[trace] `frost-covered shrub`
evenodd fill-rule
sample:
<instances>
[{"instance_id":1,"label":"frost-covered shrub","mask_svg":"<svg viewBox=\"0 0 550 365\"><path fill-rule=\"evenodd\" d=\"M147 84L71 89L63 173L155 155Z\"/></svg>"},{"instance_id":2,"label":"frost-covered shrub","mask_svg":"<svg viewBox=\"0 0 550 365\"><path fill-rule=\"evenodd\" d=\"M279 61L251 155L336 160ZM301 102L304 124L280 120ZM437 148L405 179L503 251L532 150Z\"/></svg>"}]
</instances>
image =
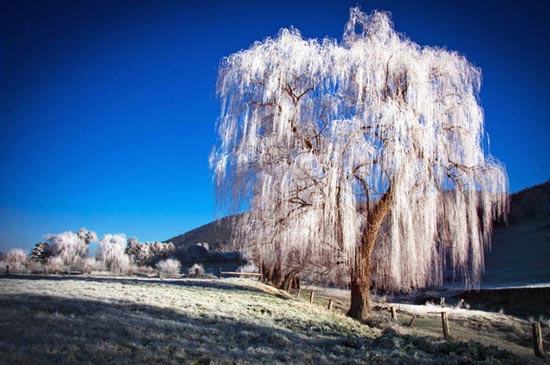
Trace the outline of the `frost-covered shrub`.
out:
<instances>
[{"instance_id":1,"label":"frost-covered shrub","mask_svg":"<svg viewBox=\"0 0 550 365\"><path fill-rule=\"evenodd\" d=\"M116 274L126 274L130 272L132 267L129 257L125 252L126 248L126 236L123 234L107 234L101 239L99 249L97 253L97 257L103 264L104 269Z\"/></svg>"},{"instance_id":2,"label":"frost-covered shrub","mask_svg":"<svg viewBox=\"0 0 550 365\"><path fill-rule=\"evenodd\" d=\"M29 259L27 265L27 273L34 274L45 274L48 272L47 269L47 261L43 262L36 261L30 258Z\"/></svg>"},{"instance_id":3,"label":"frost-covered shrub","mask_svg":"<svg viewBox=\"0 0 550 365\"><path fill-rule=\"evenodd\" d=\"M156 266L159 272L159 275L166 277L174 277L179 276L181 269L181 263L176 259L167 259L157 263Z\"/></svg>"},{"instance_id":4,"label":"frost-covered shrub","mask_svg":"<svg viewBox=\"0 0 550 365\"><path fill-rule=\"evenodd\" d=\"M158 272L158 270L157 269L150 266L141 266L133 265L132 268L132 274L137 275L146 276L150 277L151 276L157 276Z\"/></svg>"},{"instance_id":5,"label":"frost-covered shrub","mask_svg":"<svg viewBox=\"0 0 550 365\"><path fill-rule=\"evenodd\" d=\"M255 273L259 272L259 268L252 262L249 262L245 265L240 266L237 270L237 272Z\"/></svg>"},{"instance_id":6,"label":"frost-covered shrub","mask_svg":"<svg viewBox=\"0 0 550 365\"><path fill-rule=\"evenodd\" d=\"M10 249L5 255L4 253L3 259L0 263L3 269L7 271L7 267L9 264L9 273L24 273L28 272L28 268L29 260L24 250L20 249Z\"/></svg>"},{"instance_id":7,"label":"frost-covered shrub","mask_svg":"<svg viewBox=\"0 0 550 365\"><path fill-rule=\"evenodd\" d=\"M45 265L46 271L48 273L59 274L67 271L67 268L62 257L60 256L53 256L49 258L48 259Z\"/></svg>"},{"instance_id":8,"label":"frost-covered shrub","mask_svg":"<svg viewBox=\"0 0 550 365\"><path fill-rule=\"evenodd\" d=\"M81 263L81 269L83 273L89 274L93 271L97 270L101 268L101 262L98 262L95 258L91 257L90 257L83 259Z\"/></svg>"},{"instance_id":9,"label":"frost-covered shrub","mask_svg":"<svg viewBox=\"0 0 550 365\"><path fill-rule=\"evenodd\" d=\"M204 276L205 272L203 265L195 263L189 268L188 272L189 276L200 277L200 276Z\"/></svg>"}]
</instances>

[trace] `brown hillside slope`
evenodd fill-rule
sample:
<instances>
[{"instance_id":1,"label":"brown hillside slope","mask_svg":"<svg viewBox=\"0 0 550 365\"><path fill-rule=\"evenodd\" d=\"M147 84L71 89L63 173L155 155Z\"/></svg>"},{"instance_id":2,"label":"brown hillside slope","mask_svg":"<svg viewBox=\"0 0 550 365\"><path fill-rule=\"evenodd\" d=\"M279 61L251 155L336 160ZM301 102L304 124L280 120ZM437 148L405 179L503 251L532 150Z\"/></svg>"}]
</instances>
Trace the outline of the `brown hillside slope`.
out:
<instances>
[{"instance_id":1,"label":"brown hillside slope","mask_svg":"<svg viewBox=\"0 0 550 365\"><path fill-rule=\"evenodd\" d=\"M166 240L166 242L172 242L176 247L178 251L183 251L192 245L201 242L208 242L210 250L231 251L235 250L231 243L232 226L235 220L240 216L236 215L222 218L204 225L180 235Z\"/></svg>"}]
</instances>

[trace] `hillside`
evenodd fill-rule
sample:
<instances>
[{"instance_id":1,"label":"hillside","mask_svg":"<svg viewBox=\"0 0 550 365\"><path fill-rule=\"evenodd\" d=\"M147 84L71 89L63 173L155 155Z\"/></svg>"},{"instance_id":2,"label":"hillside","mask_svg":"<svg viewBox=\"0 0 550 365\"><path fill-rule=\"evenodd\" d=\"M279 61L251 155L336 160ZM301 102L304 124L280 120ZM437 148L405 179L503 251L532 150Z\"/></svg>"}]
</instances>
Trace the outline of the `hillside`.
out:
<instances>
[{"instance_id":1,"label":"hillside","mask_svg":"<svg viewBox=\"0 0 550 365\"><path fill-rule=\"evenodd\" d=\"M520 223L529 220L550 219L550 181L522 190L511 195L511 202L509 218L509 224Z\"/></svg>"},{"instance_id":2,"label":"hillside","mask_svg":"<svg viewBox=\"0 0 550 365\"><path fill-rule=\"evenodd\" d=\"M550 283L550 228L550 181L526 189L511 195L510 211L507 227L502 223L496 226L494 232L492 249L486 253L486 271L482 280L482 285L488 287L495 287L544 283ZM181 235L172 238L168 240L174 243L179 250L184 250L189 246L198 242L209 242L211 250L232 251L236 249L230 243L231 231L231 225L238 216L230 216L207 224Z\"/></svg>"},{"instance_id":3,"label":"hillside","mask_svg":"<svg viewBox=\"0 0 550 365\"><path fill-rule=\"evenodd\" d=\"M172 242L176 247L178 251L184 251L191 245L201 242L206 242L209 244L210 250L233 251L235 250L230 241L231 238L232 226L235 221L240 216L235 215L219 219L182 234L171 238L164 242Z\"/></svg>"},{"instance_id":4,"label":"hillside","mask_svg":"<svg viewBox=\"0 0 550 365\"><path fill-rule=\"evenodd\" d=\"M511 195L510 210L508 221L508 226L501 224L494 228L492 250L486 254L486 270L482 280L482 286L489 287L518 286L545 283L550 284L550 181L518 192Z\"/></svg>"},{"instance_id":5,"label":"hillside","mask_svg":"<svg viewBox=\"0 0 550 365\"><path fill-rule=\"evenodd\" d=\"M439 313L442 309L434 306L402 306L407 310L421 315L410 328L400 323L410 320L403 315L399 322L391 323L388 313L378 312L369 327L345 316L337 310L327 311L326 302L312 304L257 282L239 279L193 280L189 279L164 281L152 279L89 277L22 276L0 278L0 363L12 364L47 363L65 364L86 363L149 364L394 364L544 364L533 356L529 340L530 323L506 316L447 308L452 322L453 337L451 341L441 340Z\"/></svg>"}]
</instances>

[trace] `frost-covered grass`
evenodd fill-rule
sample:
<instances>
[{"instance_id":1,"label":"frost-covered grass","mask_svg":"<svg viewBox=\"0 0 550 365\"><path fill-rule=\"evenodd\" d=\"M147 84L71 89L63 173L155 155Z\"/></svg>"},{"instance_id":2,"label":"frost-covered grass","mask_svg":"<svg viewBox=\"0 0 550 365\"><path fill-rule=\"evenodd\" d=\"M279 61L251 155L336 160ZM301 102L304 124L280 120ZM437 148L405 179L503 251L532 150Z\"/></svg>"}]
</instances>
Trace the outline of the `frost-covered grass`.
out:
<instances>
[{"instance_id":1,"label":"frost-covered grass","mask_svg":"<svg viewBox=\"0 0 550 365\"><path fill-rule=\"evenodd\" d=\"M0 362L12 364L45 363L111 363L262 364L284 363L309 364L355 364L427 363L438 364L479 363L527 363L511 353L473 343L447 342L434 338L402 333L394 328L377 329L359 323L336 311L329 312L322 306L295 299L284 293L257 282L245 279L202 280L198 279L168 280L127 278L21 276L0 279Z\"/></svg>"},{"instance_id":2,"label":"frost-covered grass","mask_svg":"<svg viewBox=\"0 0 550 365\"><path fill-rule=\"evenodd\" d=\"M402 335L422 336L437 339L442 339L441 312L446 311L449 321L452 341L477 342L486 346L495 346L503 350L509 351L522 358L523 363L535 363L539 360L533 358L533 353L531 339L531 323L534 317L527 320L506 314L468 309L451 305L442 306L431 303L420 305L387 302L385 297L374 296L373 300L375 303L370 324L382 329L391 329ZM328 289L316 287L311 287L302 291L301 297L308 300L311 289L315 290L314 304L325 305L331 297L337 309L344 313L349 306L349 291L338 289ZM550 347L550 321L541 316L537 319L543 324L543 338L547 352ZM390 306L396 306L398 313L396 322L391 320L389 310ZM417 316L409 327L413 314Z\"/></svg>"}]
</instances>

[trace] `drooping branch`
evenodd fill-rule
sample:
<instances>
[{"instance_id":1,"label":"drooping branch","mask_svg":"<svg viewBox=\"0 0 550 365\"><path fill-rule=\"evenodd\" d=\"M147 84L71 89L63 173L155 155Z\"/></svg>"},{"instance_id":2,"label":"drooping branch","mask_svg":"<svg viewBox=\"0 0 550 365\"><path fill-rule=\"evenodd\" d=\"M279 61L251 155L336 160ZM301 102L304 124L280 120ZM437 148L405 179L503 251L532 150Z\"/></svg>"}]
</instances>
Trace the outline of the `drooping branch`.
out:
<instances>
[{"instance_id":1,"label":"drooping branch","mask_svg":"<svg viewBox=\"0 0 550 365\"><path fill-rule=\"evenodd\" d=\"M353 7L342 41L304 39L296 29L284 29L276 36L257 43L224 59L220 68L217 90L222 102L219 130L220 141L211 159L219 192L228 193L234 205L250 211L248 223L237 227L239 236L263 261L276 263L278 270L292 272L296 261L314 267L328 267L339 262L351 271L370 271L371 262L377 262L376 272L360 284L368 287L366 280L383 281L385 288L405 290L440 282L446 256L468 282L475 282L483 268L483 251L489 245L491 222L507 210L507 180L504 166L484 153L481 142L484 138L483 113L479 103L480 71L459 54L438 48L421 47L395 31L387 13L377 12L368 15Z\"/></svg>"}]
</instances>

